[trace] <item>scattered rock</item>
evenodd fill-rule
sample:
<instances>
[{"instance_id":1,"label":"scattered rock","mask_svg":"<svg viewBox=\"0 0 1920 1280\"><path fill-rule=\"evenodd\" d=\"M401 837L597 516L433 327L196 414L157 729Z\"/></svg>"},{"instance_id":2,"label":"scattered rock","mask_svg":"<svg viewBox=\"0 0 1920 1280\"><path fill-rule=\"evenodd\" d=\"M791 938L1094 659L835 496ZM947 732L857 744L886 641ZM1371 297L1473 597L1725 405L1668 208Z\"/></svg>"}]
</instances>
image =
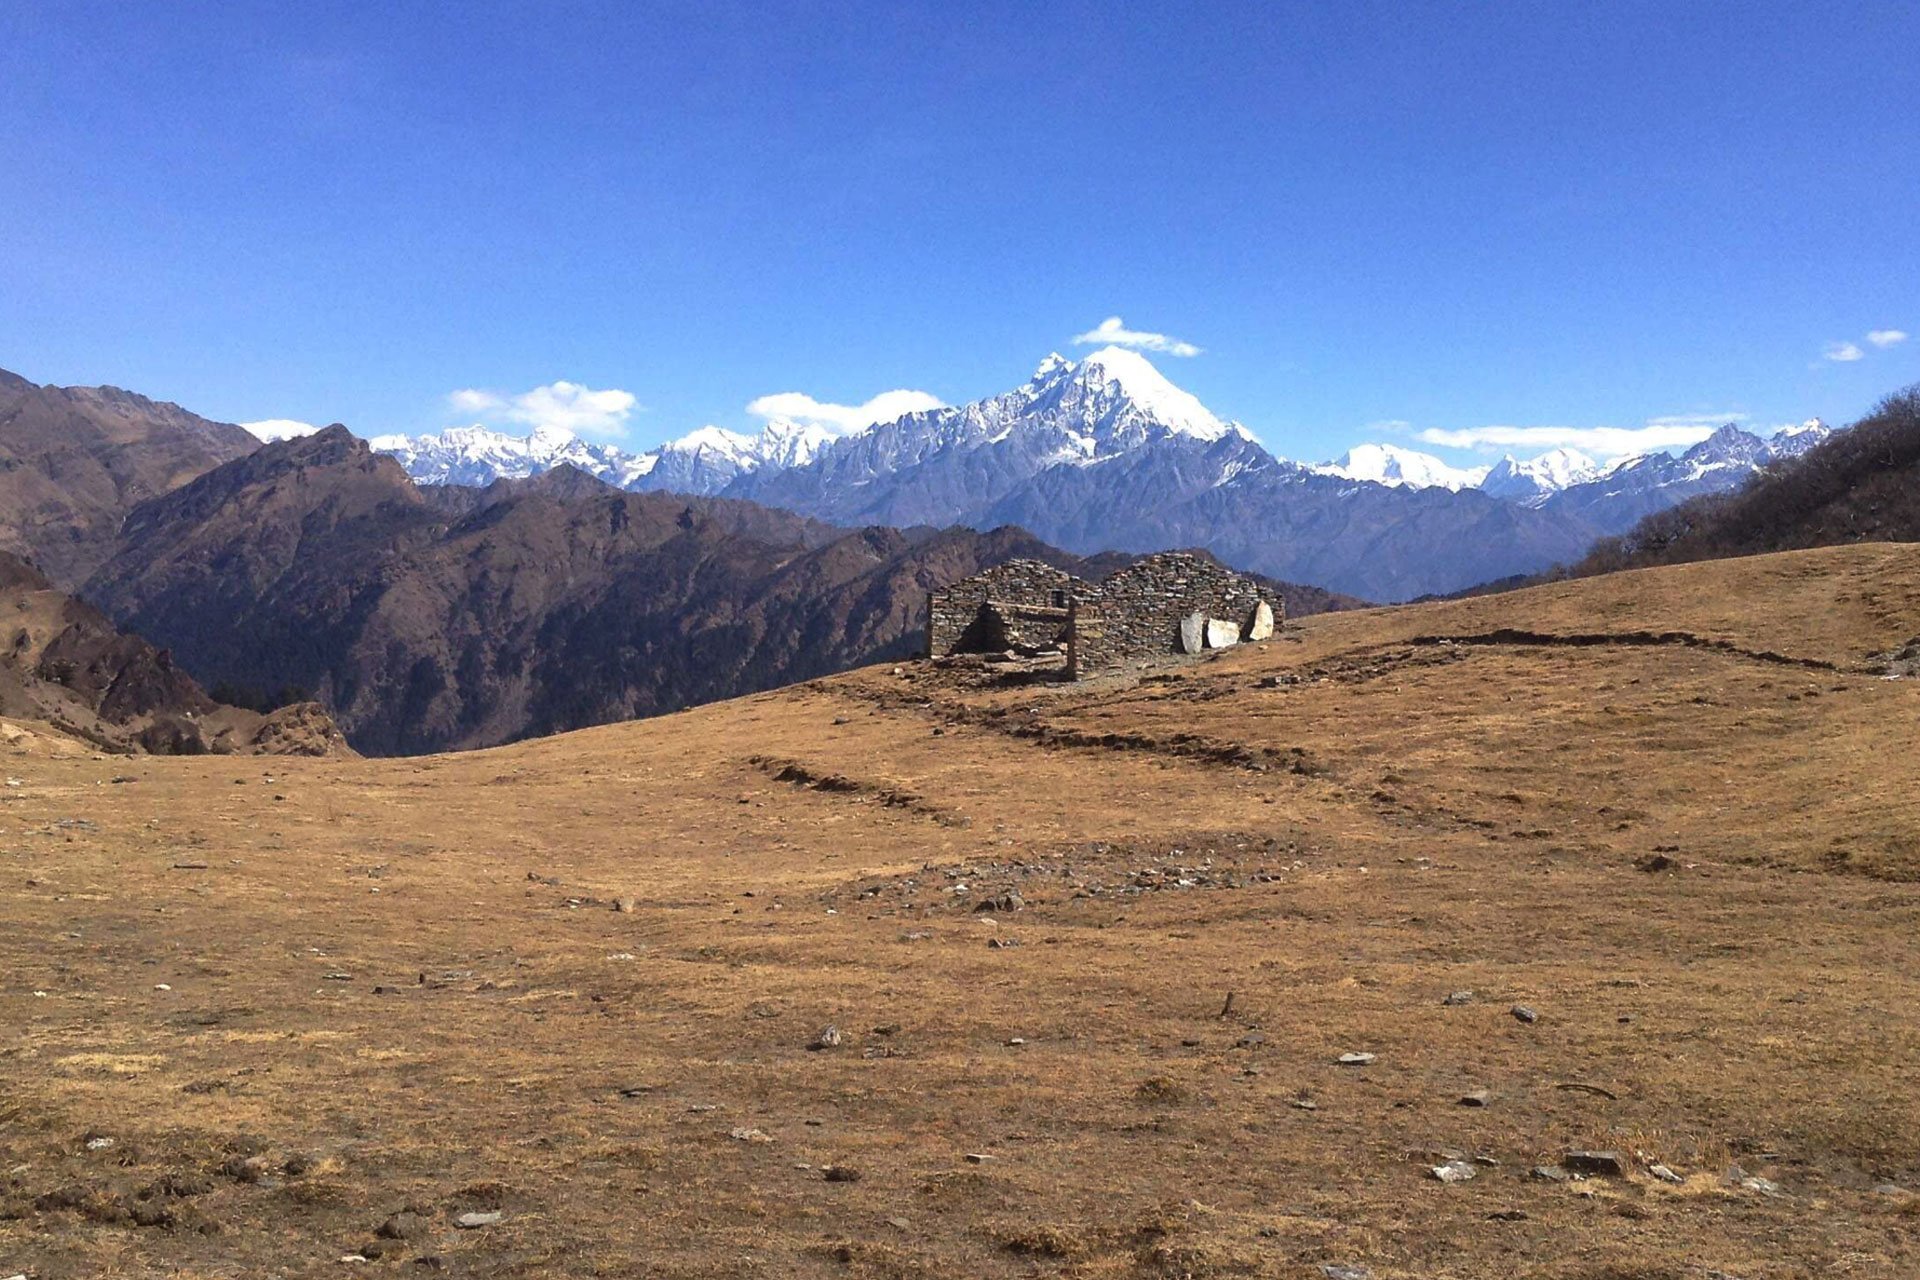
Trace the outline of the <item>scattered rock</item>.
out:
<instances>
[{"instance_id":1,"label":"scattered rock","mask_svg":"<svg viewBox=\"0 0 1920 1280\"><path fill-rule=\"evenodd\" d=\"M1025 1039L1018 1036L1008 1038L1006 1042L1007 1046L1012 1047L1018 1047L1023 1046L1027 1043Z\"/></svg>"},{"instance_id":2,"label":"scattered rock","mask_svg":"<svg viewBox=\"0 0 1920 1280\"><path fill-rule=\"evenodd\" d=\"M1449 993L1441 1002L1446 1006L1462 1006L1472 1003L1474 999L1474 992L1470 990L1460 990Z\"/></svg>"},{"instance_id":3,"label":"scattered rock","mask_svg":"<svg viewBox=\"0 0 1920 1280\"><path fill-rule=\"evenodd\" d=\"M758 1128L741 1126L730 1130L730 1137L736 1140L744 1142L765 1144L773 1141L772 1137Z\"/></svg>"},{"instance_id":4,"label":"scattered rock","mask_svg":"<svg viewBox=\"0 0 1920 1280\"><path fill-rule=\"evenodd\" d=\"M1752 1175L1740 1179L1739 1184L1742 1188L1776 1198L1784 1194L1784 1188L1779 1184L1762 1176Z\"/></svg>"},{"instance_id":5,"label":"scattered rock","mask_svg":"<svg viewBox=\"0 0 1920 1280\"><path fill-rule=\"evenodd\" d=\"M847 1042L844 1033L835 1025L829 1024L820 1031L806 1047L811 1051L820 1051L842 1047Z\"/></svg>"},{"instance_id":6,"label":"scattered rock","mask_svg":"<svg viewBox=\"0 0 1920 1280\"><path fill-rule=\"evenodd\" d=\"M616 913L625 914L634 913L637 908L637 898L630 896L621 896L615 898L613 902L613 908Z\"/></svg>"},{"instance_id":7,"label":"scattered rock","mask_svg":"<svg viewBox=\"0 0 1920 1280\"><path fill-rule=\"evenodd\" d=\"M502 1211L494 1210L462 1213L455 1218L455 1225L462 1229L479 1229L498 1224L503 1221L505 1215Z\"/></svg>"},{"instance_id":8,"label":"scattered rock","mask_svg":"<svg viewBox=\"0 0 1920 1280\"><path fill-rule=\"evenodd\" d=\"M1347 1052L1341 1054L1337 1060L1338 1064L1344 1066L1365 1066L1374 1063L1378 1056L1370 1052Z\"/></svg>"},{"instance_id":9,"label":"scattered rock","mask_svg":"<svg viewBox=\"0 0 1920 1280\"><path fill-rule=\"evenodd\" d=\"M112 1148L115 1144L115 1140L111 1137L103 1135L99 1136L89 1136L84 1143L85 1149L89 1151L97 1151Z\"/></svg>"},{"instance_id":10,"label":"scattered rock","mask_svg":"<svg viewBox=\"0 0 1920 1280\"><path fill-rule=\"evenodd\" d=\"M1524 1210L1500 1210L1488 1214L1488 1219L1492 1221L1509 1222L1527 1221L1529 1216Z\"/></svg>"},{"instance_id":11,"label":"scattered rock","mask_svg":"<svg viewBox=\"0 0 1920 1280\"><path fill-rule=\"evenodd\" d=\"M1875 1194L1890 1196L1903 1196L1907 1194L1904 1188L1896 1184L1890 1183L1881 1183L1872 1188Z\"/></svg>"},{"instance_id":12,"label":"scattered rock","mask_svg":"<svg viewBox=\"0 0 1920 1280\"><path fill-rule=\"evenodd\" d=\"M1648 1172L1657 1179L1668 1184L1680 1184L1685 1181L1684 1177L1663 1164L1654 1164L1649 1167Z\"/></svg>"},{"instance_id":13,"label":"scattered rock","mask_svg":"<svg viewBox=\"0 0 1920 1280\"><path fill-rule=\"evenodd\" d=\"M1458 1100L1458 1105L1477 1108L1487 1106L1493 1097L1488 1089L1478 1089L1462 1095Z\"/></svg>"},{"instance_id":14,"label":"scattered rock","mask_svg":"<svg viewBox=\"0 0 1920 1280\"><path fill-rule=\"evenodd\" d=\"M221 1166L219 1171L222 1175L234 1180L247 1183L257 1183L265 1176L267 1163L264 1157L235 1155L228 1158Z\"/></svg>"},{"instance_id":15,"label":"scattered rock","mask_svg":"<svg viewBox=\"0 0 1920 1280\"><path fill-rule=\"evenodd\" d=\"M1648 873L1657 873L1669 871L1676 865L1671 857L1663 853L1654 853L1640 860L1637 864L1639 870Z\"/></svg>"},{"instance_id":16,"label":"scattered rock","mask_svg":"<svg viewBox=\"0 0 1920 1280\"><path fill-rule=\"evenodd\" d=\"M983 1153L966 1153L965 1160L971 1164L978 1165L986 1163L995 1159L991 1154Z\"/></svg>"},{"instance_id":17,"label":"scattered rock","mask_svg":"<svg viewBox=\"0 0 1920 1280\"><path fill-rule=\"evenodd\" d=\"M1432 1177L1443 1183L1451 1184L1470 1180L1477 1175L1477 1169L1471 1164L1458 1161L1451 1161L1444 1164L1430 1167L1429 1172Z\"/></svg>"},{"instance_id":18,"label":"scattered rock","mask_svg":"<svg viewBox=\"0 0 1920 1280\"><path fill-rule=\"evenodd\" d=\"M427 1235L430 1225L424 1215L410 1210L404 1210L387 1218L375 1231L376 1237L385 1240L415 1240Z\"/></svg>"},{"instance_id":19,"label":"scattered rock","mask_svg":"<svg viewBox=\"0 0 1920 1280\"><path fill-rule=\"evenodd\" d=\"M1317 1111L1317 1103L1308 1098L1294 1098L1287 1103L1291 1108L1306 1111Z\"/></svg>"},{"instance_id":20,"label":"scattered rock","mask_svg":"<svg viewBox=\"0 0 1920 1280\"><path fill-rule=\"evenodd\" d=\"M1370 1280L1371 1272L1367 1267L1338 1264L1323 1264L1320 1269L1325 1280Z\"/></svg>"},{"instance_id":21,"label":"scattered rock","mask_svg":"<svg viewBox=\"0 0 1920 1280\"><path fill-rule=\"evenodd\" d=\"M848 1166L836 1165L828 1165L823 1168L824 1181L836 1183L850 1183L859 1181L863 1175L859 1169Z\"/></svg>"},{"instance_id":22,"label":"scattered rock","mask_svg":"<svg viewBox=\"0 0 1920 1280\"><path fill-rule=\"evenodd\" d=\"M909 1220L901 1217L894 1217L886 1219L886 1224L902 1231L909 1230L911 1226Z\"/></svg>"},{"instance_id":23,"label":"scattered rock","mask_svg":"<svg viewBox=\"0 0 1920 1280\"><path fill-rule=\"evenodd\" d=\"M1237 1047L1246 1048L1252 1048L1264 1044L1267 1038L1262 1032L1254 1031L1245 1035L1238 1040Z\"/></svg>"},{"instance_id":24,"label":"scattered rock","mask_svg":"<svg viewBox=\"0 0 1920 1280\"><path fill-rule=\"evenodd\" d=\"M1194 612L1181 619L1179 635L1181 652L1191 655L1200 653L1204 650L1207 628L1207 619L1204 613Z\"/></svg>"},{"instance_id":25,"label":"scattered rock","mask_svg":"<svg viewBox=\"0 0 1920 1280\"><path fill-rule=\"evenodd\" d=\"M1555 1182L1568 1182L1571 1176L1565 1168L1557 1165L1534 1166L1529 1175L1536 1180Z\"/></svg>"},{"instance_id":26,"label":"scattered rock","mask_svg":"<svg viewBox=\"0 0 1920 1280\"><path fill-rule=\"evenodd\" d=\"M1566 1170L1591 1176L1625 1177L1628 1171L1626 1160L1619 1152L1575 1150L1566 1153L1561 1163Z\"/></svg>"},{"instance_id":27,"label":"scattered rock","mask_svg":"<svg viewBox=\"0 0 1920 1280\"><path fill-rule=\"evenodd\" d=\"M1539 1015L1533 1008L1522 1004L1515 1004L1510 1010L1511 1015L1517 1020L1525 1024L1532 1024L1537 1022Z\"/></svg>"},{"instance_id":28,"label":"scattered rock","mask_svg":"<svg viewBox=\"0 0 1920 1280\"><path fill-rule=\"evenodd\" d=\"M1271 638L1275 628L1274 614L1271 606L1265 600L1261 600L1255 607L1247 629L1246 637L1247 641L1259 641Z\"/></svg>"},{"instance_id":29,"label":"scattered rock","mask_svg":"<svg viewBox=\"0 0 1920 1280\"><path fill-rule=\"evenodd\" d=\"M1025 906L1025 901L1019 893L1010 890L995 897L983 900L975 906L975 911L982 913L988 912L1009 913L1017 912Z\"/></svg>"}]
</instances>

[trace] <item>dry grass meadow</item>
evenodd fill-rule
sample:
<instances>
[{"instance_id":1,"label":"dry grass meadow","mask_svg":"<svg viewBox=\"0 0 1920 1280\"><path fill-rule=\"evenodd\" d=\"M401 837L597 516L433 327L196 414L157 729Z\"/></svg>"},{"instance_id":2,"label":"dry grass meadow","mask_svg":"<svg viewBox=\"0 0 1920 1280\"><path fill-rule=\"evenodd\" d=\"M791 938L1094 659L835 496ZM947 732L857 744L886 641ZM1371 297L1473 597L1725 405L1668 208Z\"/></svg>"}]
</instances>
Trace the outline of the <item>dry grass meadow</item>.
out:
<instances>
[{"instance_id":1,"label":"dry grass meadow","mask_svg":"<svg viewBox=\"0 0 1920 1280\"><path fill-rule=\"evenodd\" d=\"M1624 574L1494 598L1306 619L1267 643L1137 677L1067 687L964 666L877 668L696 711L471 754L403 760L105 758L13 725L0 751L0 1277L537 1276L1646 1278L1920 1276L1920 681L1882 679L1878 656L1920 635L1920 547L1866 546ZM1621 1173L1542 1177L1576 1149L1619 1153Z\"/></svg>"}]
</instances>

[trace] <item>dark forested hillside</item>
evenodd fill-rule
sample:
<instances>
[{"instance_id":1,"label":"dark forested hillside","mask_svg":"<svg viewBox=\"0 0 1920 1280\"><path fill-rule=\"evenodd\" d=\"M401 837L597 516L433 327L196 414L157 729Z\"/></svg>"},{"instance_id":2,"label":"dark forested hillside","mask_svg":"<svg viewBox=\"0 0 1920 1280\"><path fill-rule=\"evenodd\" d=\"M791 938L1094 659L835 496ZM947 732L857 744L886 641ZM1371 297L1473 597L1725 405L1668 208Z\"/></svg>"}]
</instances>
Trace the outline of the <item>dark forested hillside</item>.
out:
<instances>
[{"instance_id":1,"label":"dark forested hillside","mask_svg":"<svg viewBox=\"0 0 1920 1280\"><path fill-rule=\"evenodd\" d=\"M1576 576L1636 567L1868 541L1920 541L1920 386L1887 397L1870 415L1798 458L1772 466L1736 493L1697 498L1646 518L1625 535L1601 541L1573 570Z\"/></svg>"}]
</instances>

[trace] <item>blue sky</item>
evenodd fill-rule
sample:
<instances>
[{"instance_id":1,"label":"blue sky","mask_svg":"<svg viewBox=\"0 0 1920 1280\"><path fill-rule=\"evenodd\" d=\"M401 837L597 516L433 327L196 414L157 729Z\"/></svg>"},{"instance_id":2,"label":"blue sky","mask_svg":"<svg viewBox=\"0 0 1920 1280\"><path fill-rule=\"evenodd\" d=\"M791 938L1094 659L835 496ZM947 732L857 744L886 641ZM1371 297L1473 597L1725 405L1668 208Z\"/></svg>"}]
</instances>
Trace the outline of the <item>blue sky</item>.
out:
<instances>
[{"instance_id":1,"label":"blue sky","mask_svg":"<svg viewBox=\"0 0 1920 1280\"><path fill-rule=\"evenodd\" d=\"M750 428L749 402L779 392L850 407L897 389L959 402L1005 389L1108 317L1203 349L1197 356L1152 355L1165 373L1290 457L1325 458L1362 439L1485 439L1485 428L1638 428L1656 419L1740 416L1761 428L1816 415L1843 422L1919 374L1920 299L1920 6L1899 4L780 4L146 5L0 3L0 365L46 383L118 383L224 419L342 420L365 435L485 419L525 427L556 403L560 420L637 448L708 422Z\"/></svg>"}]
</instances>

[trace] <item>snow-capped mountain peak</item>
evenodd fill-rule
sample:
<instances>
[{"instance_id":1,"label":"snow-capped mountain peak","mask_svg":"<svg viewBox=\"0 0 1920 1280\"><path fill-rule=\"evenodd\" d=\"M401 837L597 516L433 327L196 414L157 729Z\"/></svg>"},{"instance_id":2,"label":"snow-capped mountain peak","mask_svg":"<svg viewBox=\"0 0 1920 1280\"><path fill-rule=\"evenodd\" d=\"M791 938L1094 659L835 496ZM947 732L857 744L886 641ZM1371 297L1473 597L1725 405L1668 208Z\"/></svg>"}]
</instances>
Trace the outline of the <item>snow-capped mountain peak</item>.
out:
<instances>
[{"instance_id":1,"label":"snow-capped mountain peak","mask_svg":"<svg viewBox=\"0 0 1920 1280\"><path fill-rule=\"evenodd\" d=\"M710 453L722 457L737 459L753 458L756 453L756 438L712 425L706 425L661 446L661 450L669 450L682 453Z\"/></svg>"},{"instance_id":2,"label":"snow-capped mountain peak","mask_svg":"<svg viewBox=\"0 0 1920 1280\"><path fill-rule=\"evenodd\" d=\"M1796 457L1807 452L1832 436L1834 430L1816 416L1796 426L1787 426L1778 430L1767 443L1776 457Z\"/></svg>"},{"instance_id":3,"label":"snow-capped mountain peak","mask_svg":"<svg viewBox=\"0 0 1920 1280\"><path fill-rule=\"evenodd\" d=\"M1479 487L1488 494L1527 505L1537 505L1554 493L1605 475L1610 469L1577 449L1564 447L1552 450L1531 459L1523 460L1507 455L1489 469Z\"/></svg>"},{"instance_id":4,"label":"snow-capped mountain peak","mask_svg":"<svg viewBox=\"0 0 1920 1280\"><path fill-rule=\"evenodd\" d=\"M782 468L804 465L813 460L823 448L839 437L832 430L817 424L805 424L784 420L775 420L768 423L759 437L758 452L762 466Z\"/></svg>"},{"instance_id":5,"label":"snow-capped mountain peak","mask_svg":"<svg viewBox=\"0 0 1920 1280\"><path fill-rule=\"evenodd\" d=\"M1456 491L1478 486L1491 468L1456 468L1429 454L1385 444L1364 444L1355 447L1332 462L1310 468L1314 473L1348 479L1416 489L1438 487Z\"/></svg>"},{"instance_id":6,"label":"snow-capped mountain peak","mask_svg":"<svg viewBox=\"0 0 1920 1280\"><path fill-rule=\"evenodd\" d=\"M1087 356L1076 365L1052 365L1056 373L1070 369L1072 379L1096 397L1128 402L1146 418L1174 432L1204 440L1218 440L1232 429L1208 410L1197 398L1170 382L1143 355L1111 345ZM1060 357L1054 356L1040 367L1045 370Z\"/></svg>"},{"instance_id":7,"label":"snow-capped mountain peak","mask_svg":"<svg viewBox=\"0 0 1920 1280\"><path fill-rule=\"evenodd\" d=\"M1056 352L1050 354L1041 361L1029 383L1039 383L1049 380L1058 373L1072 368L1072 362Z\"/></svg>"}]
</instances>

